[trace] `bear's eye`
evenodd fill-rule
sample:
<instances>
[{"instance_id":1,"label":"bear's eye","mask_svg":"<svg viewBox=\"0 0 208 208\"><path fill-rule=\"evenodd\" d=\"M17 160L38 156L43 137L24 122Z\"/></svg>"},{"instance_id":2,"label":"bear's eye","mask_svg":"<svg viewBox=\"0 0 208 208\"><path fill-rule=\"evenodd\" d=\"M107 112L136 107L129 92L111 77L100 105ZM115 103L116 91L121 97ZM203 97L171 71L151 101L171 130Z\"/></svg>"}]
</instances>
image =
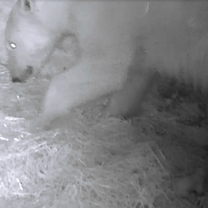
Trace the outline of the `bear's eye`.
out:
<instances>
[{"instance_id":1,"label":"bear's eye","mask_svg":"<svg viewBox=\"0 0 208 208\"><path fill-rule=\"evenodd\" d=\"M7 46L7 47L10 51L10 49L15 49L17 47L15 43L13 42L8 41Z\"/></svg>"},{"instance_id":2,"label":"bear's eye","mask_svg":"<svg viewBox=\"0 0 208 208\"><path fill-rule=\"evenodd\" d=\"M11 41L10 46L13 50L14 49L16 48L16 44L12 42Z\"/></svg>"}]
</instances>

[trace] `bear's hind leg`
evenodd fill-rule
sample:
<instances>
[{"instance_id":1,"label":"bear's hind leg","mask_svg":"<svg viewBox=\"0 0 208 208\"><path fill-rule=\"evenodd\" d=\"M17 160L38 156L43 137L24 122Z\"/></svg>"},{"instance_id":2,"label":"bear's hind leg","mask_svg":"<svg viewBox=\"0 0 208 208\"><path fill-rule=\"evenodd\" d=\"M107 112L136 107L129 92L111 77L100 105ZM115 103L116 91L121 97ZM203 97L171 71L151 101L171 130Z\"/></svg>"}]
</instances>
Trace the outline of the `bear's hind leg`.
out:
<instances>
[{"instance_id":1,"label":"bear's hind leg","mask_svg":"<svg viewBox=\"0 0 208 208\"><path fill-rule=\"evenodd\" d=\"M146 94L148 93L159 78L159 73L153 70L145 69L141 69L135 68L132 73L131 68L130 71L129 76L125 83L123 88L120 90L115 92L112 96L105 110L104 109L104 114L107 114L108 116L117 117L121 117L127 119L138 115L140 111L141 104L144 99Z\"/></svg>"}]
</instances>

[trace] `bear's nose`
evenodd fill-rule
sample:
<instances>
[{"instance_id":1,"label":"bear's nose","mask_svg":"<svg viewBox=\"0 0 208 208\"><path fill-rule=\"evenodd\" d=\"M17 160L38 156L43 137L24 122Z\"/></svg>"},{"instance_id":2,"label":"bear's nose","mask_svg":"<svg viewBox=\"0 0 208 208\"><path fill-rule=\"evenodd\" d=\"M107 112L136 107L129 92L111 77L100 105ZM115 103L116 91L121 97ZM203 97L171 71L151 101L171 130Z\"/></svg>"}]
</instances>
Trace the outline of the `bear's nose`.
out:
<instances>
[{"instance_id":1,"label":"bear's nose","mask_svg":"<svg viewBox=\"0 0 208 208\"><path fill-rule=\"evenodd\" d=\"M21 82L21 80L17 77L13 77L12 80L12 82Z\"/></svg>"}]
</instances>

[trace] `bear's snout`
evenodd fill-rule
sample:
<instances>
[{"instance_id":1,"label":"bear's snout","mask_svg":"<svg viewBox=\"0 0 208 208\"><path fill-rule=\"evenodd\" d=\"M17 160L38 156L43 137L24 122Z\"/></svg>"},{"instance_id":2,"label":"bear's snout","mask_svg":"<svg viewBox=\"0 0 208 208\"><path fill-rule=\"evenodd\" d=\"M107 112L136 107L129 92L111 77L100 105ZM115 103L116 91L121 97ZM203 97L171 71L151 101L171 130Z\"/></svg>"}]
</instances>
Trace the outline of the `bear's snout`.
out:
<instances>
[{"instance_id":1,"label":"bear's snout","mask_svg":"<svg viewBox=\"0 0 208 208\"><path fill-rule=\"evenodd\" d=\"M21 82L21 80L17 77L12 77L12 82L16 83L17 82Z\"/></svg>"},{"instance_id":2,"label":"bear's snout","mask_svg":"<svg viewBox=\"0 0 208 208\"><path fill-rule=\"evenodd\" d=\"M22 73L18 73L18 75L16 74L15 76L13 72L13 76L11 78L12 82L24 82L32 75L33 71L33 67L31 66L27 66L25 70L22 71Z\"/></svg>"}]
</instances>

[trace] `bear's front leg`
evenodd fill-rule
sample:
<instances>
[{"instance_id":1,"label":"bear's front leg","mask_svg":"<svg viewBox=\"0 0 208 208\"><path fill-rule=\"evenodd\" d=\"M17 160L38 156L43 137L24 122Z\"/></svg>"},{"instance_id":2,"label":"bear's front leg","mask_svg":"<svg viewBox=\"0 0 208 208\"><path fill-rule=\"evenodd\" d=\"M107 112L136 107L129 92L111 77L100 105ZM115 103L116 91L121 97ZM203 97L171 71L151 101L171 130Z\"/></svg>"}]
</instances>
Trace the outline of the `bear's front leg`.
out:
<instances>
[{"instance_id":1,"label":"bear's front leg","mask_svg":"<svg viewBox=\"0 0 208 208\"><path fill-rule=\"evenodd\" d=\"M121 89L123 83L126 78L127 71L129 63L129 60L124 60L124 62L115 62L104 60L86 60L81 62L71 69L55 77L52 81L46 94L43 104L41 115L35 123L32 128L33 129L39 126L44 128L50 126L51 121L66 114L74 107L78 106L103 95L111 92L117 90Z\"/></svg>"}]
</instances>

